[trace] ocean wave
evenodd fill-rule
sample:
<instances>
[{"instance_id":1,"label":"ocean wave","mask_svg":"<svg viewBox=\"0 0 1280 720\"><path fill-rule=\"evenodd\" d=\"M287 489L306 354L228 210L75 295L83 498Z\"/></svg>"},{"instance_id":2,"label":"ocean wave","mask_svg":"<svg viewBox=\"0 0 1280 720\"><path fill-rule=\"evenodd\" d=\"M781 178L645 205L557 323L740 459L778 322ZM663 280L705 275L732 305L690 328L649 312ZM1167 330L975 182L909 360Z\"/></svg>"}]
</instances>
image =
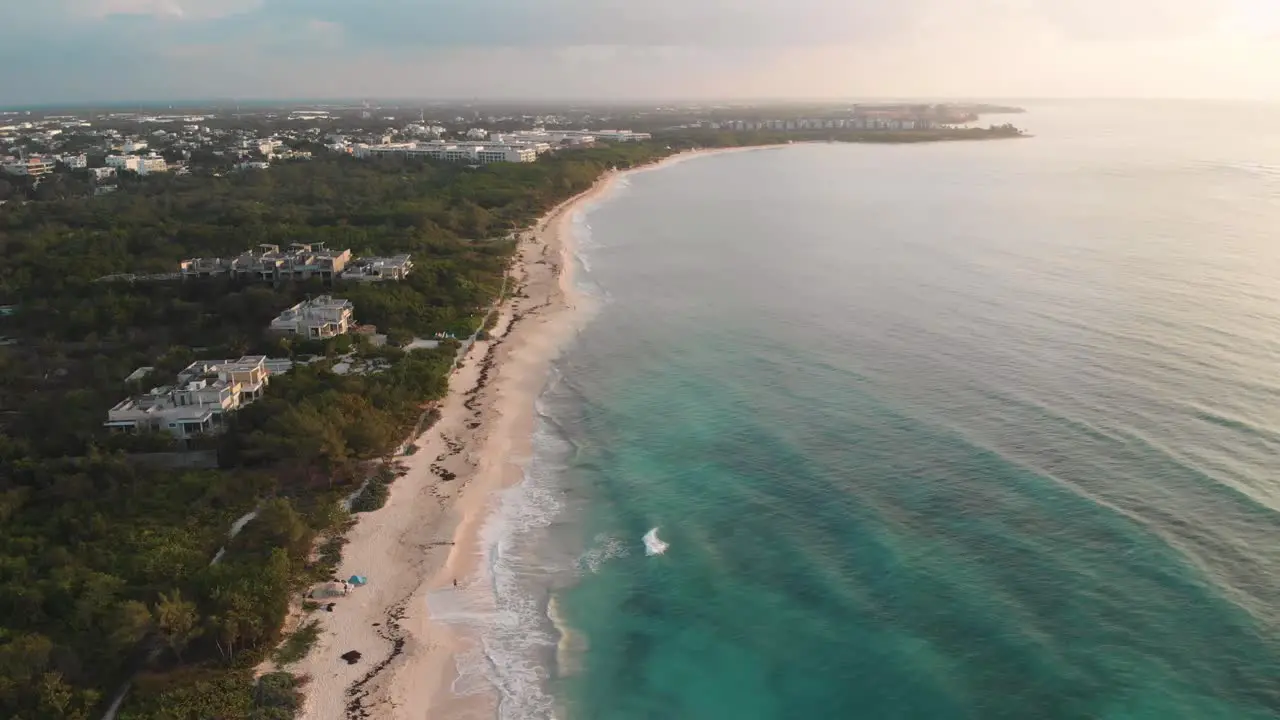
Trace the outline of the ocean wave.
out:
<instances>
[{"instance_id":1,"label":"ocean wave","mask_svg":"<svg viewBox=\"0 0 1280 720\"><path fill-rule=\"evenodd\" d=\"M626 557L629 553L628 544L621 539L603 533L596 536L592 546L585 551L579 558L576 564L580 572L598 573L602 566L610 560L617 558Z\"/></svg>"},{"instance_id":2,"label":"ocean wave","mask_svg":"<svg viewBox=\"0 0 1280 720\"><path fill-rule=\"evenodd\" d=\"M547 720L555 716L554 700L546 688L561 635L547 615L550 581L564 571L555 559L541 560L530 553L563 509L553 480L574 448L549 417L543 413L535 437L535 453L522 482L499 493L493 509L479 532L484 561L477 577L469 578L461 591L444 590L428 598L432 619L460 626L477 639L473 647L458 656L454 692L461 695L496 691L500 720Z\"/></svg>"}]
</instances>

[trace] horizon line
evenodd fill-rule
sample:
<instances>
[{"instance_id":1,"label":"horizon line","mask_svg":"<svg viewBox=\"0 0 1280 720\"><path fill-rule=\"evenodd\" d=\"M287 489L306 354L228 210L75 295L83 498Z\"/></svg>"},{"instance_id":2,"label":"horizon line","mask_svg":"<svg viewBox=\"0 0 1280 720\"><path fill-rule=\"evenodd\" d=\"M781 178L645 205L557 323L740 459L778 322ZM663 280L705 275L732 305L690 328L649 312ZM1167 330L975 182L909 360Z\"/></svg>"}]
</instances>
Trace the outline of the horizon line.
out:
<instances>
[{"instance_id":1,"label":"horizon line","mask_svg":"<svg viewBox=\"0 0 1280 720\"><path fill-rule=\"evenodd\" d=\"M631 98L533 98L473 96L441 97L310 97L280 98L244 97L216 97L102 101L57 101L7 105L0 105L0 112L18 112L57 109L134 108L138 110L164 108L204 108L234 104L258 107L273 107L308 105L361 105L365 103L377 103L369 108L429 107L435 105L577 105L603 108L646 106L850 104L869 102L963 103L982 104L1074 102L1179 102L1277 104L1280 100L1255 98L1137 97L1107 96L871 96L832 98Z\"/></svg>"}]
</instances>

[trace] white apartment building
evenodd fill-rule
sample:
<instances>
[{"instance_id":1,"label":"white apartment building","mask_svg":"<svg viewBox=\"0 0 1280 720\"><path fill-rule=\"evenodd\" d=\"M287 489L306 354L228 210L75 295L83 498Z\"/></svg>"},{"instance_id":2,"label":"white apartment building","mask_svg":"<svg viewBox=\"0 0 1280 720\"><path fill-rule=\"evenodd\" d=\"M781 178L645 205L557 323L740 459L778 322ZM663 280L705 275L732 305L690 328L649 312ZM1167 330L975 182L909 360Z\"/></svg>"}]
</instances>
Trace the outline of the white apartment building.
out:
<instances>
[{"instance_id":1,"label":"white apartment building","mask_svg":"<svg viewBox=\"0 0 1280 720\"><path fill-rule=\"evenodd\" d=\"M64 155L58 160L71 169L83 169L87 168L88 156L83 154L77 155L71 155Z\"/></svg>"},{"instance_id":2,"label":"white apartment building","mask_svg":"<svg viewBox=\"0 0 1280 720\"><path fill-rule=\"evenodd\" d=\"M269 329L273 332L299 336L310 339L323 339L335 337L347 333L354 323L354 306L350 301L325 295L295 305L284 311L271 322Z\"/></svg>"},{"instance_id":3,"label":"white apartment building","mask_svg":"<svg viewBox=\"0 0 1280 720\"><path fill-rule=\"evenodd\" d=\"M402 280L407 276L414 267L409 254L387 257L367 257L356 260L342 275L343 280L373 281Z\"/></svg>"},{"instance_id":4,"label":"white apartment building","mask_svg":"<svg viewBox=\"0 0 1280 720\"><path fill-rule=\"evenodd\" d=\"M108 411L108 418L104 425L113 431L125 433L166 432L182 440L213 432L221 426L221 415L239 408L233 390L224 384L213 385L200 381L191 383L181 388L166 386L157 387L145 394L129 398L119 403Z\"/></svg>"},{"instance_id":5,"label":"white apartment building","mask_svg":"<svg viewBox=\"0 0 1280 720\"><path fill-rule=\"evenodd\" d=\"M158 386L147 393L124 400L109 410L105 426L116 432L132 433L153 432L167 432L181 440L218 431L224 426L225 416L261 398L271 375L286 372L292 367L292 361L271 359L264 356L246 356L235 360L196 361L179 373L177 386Z\"/></svg>"},{"instance_id":6,"label":"white apartment building","mask_svg":"<svg viewBox=\"0 0 1280 720\"><path fill-rule=\"evenodd\" d=\"M163 157L155 155L142 156L132 155L120 155L118 156L108 156L105 160L107 167L119 170L128 170L144 175L160 172L168 172L168 163Z\"/></svg>"},{"instance_id":7,"label":"white apartment building","mask_svg":"<svg viewBox=\"0 0 1280 720\"><path fill-rule=\"evenodd\" d=\"M128 170L138 172L140 167L140 157L131 155L112 155L105 158L106 167L118 170Z\"/></svg>"},{"instance_id":8,"label":"white apartment building","mask_svg":"<svg viewBox=\"0 0 1280 720\"><path fill-rule=\"evenodd\" d=\"M162 173L168 171L168 163L163 157L153 155L139 158L139 166L137 172L142 175L154 173Z\"/></svg>"},{"instance_id":9,"label":"white apartment building","mask_svg":"<svg viewBox=\"0 0 1280 720\"><path fill-rule=\"evenodd\" d=\"M144 140L140 140L130 139L125 142L121 148L122 151L126 154L132 154L148 148L148 142Z\"/></svg>"},{"instance_id":10,"label":"white apartment building","mask_svg":"<svg viewBox=\"0 0 1280 720\"><path fill-rule=\"evenodd\" d=\"M102 168L94 168L90 169L90 172L96 181L102 181L116 176L116 167L104 167Z\"/></svg>"},{"instance_id":11,"label":"white apartment building","mask_svg":"<svg viewBox=\"0 0 1280 720\"><path fill-rule=\"evenodd\" d=\"M476 140L484 140L488 138L489 134L487 130L479 128L471 128L466 133L466 138Z\"/></svg>"},{"instance_id":12,"label":"white apartment building","mask_svg":"<svg viewBox=\"0 0 1280 720\"><path fill-rule=\"evenodd\" d=\"M423 158L442 159L447 161L486 164L498 162L534 162L537 158L537 150L532 145L484 142L473 142L462 144L457 144L438 142L402 143L376 146L364 145L355 145L354 152L356 157L365 158L392 155Z\"/></svg>"},{"instance_id":13,"label":"white apartment building","mask_svg":"<svg viewBox=\"0 0 1280 720\"><path fill-rule=\"evenodd\" d=\"M651 139L651 133L637 133L627 130L609 130L587 131L558 130L550 131L540 127L529 130L517 131L503 137L515 140L544 142L554 145L568 144L572 145L589 144L598 140L606 142L637 142Z\"/></svg>"},{"instance_id":14,"label":"white apartment building","mask_svg":"<svg viewBox=\"0 0 1280 720\"><path fill-rule=\"evenodd\" d=\"M266 140L261 140L256 143L256 146L260 153L266 156L270 157L279 149L283 147L283 141L276 139L268 139Z\"/></svg>"}]
</instances>

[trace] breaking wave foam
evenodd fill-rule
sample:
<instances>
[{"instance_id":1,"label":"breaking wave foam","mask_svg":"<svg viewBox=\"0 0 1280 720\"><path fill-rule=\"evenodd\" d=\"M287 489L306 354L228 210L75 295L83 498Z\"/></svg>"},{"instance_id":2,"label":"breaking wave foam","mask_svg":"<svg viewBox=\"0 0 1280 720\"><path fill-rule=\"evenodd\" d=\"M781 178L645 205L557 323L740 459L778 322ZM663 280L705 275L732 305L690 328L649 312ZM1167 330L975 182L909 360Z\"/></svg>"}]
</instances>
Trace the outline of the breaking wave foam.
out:
<instances>
[{"instance_id":1,"label":"breaking wave foam","mask_svg":"<svg viewBox=\"0 0 1280 720\"><path fill-rule=\"evenodd\" d=\"M544 418L535 434L535 454L520 483L499 493L494 507L479 533L483 556L479 577L469 581L467 591L446 599L446 590L428 600L432 617L439 621L462 626L476 639L472 648L457 657L458 676L452 688L457 695L496 691L500 720L555 720L555 703L546 687L562 636L548 616L548 587L558 568L540 563L529 553L562 509L552 480L559 461L574 449Z\"/></svg>"}]
</instances>

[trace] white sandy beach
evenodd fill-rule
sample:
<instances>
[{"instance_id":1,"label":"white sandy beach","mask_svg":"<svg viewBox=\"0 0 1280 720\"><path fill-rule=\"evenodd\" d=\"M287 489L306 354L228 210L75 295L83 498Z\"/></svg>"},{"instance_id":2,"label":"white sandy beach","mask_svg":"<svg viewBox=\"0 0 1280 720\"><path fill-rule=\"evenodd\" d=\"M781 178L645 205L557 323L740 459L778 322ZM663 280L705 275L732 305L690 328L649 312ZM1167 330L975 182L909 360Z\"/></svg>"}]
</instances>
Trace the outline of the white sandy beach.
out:
<instances>
[{"instance_id":1,"label":"white sandy beach","mask_svg":"<svg viewBox=\"0 0 1280 720\"><path fill-rule=\"evenodd\" d=\"M587 319L572 286L572 219L581 208L608 193L619 174L605 176L589 191L557 207L523 236L507 282L518 290L503 304L491 339L475 343L454 375L437 424L416 440L418 452L402 459L409 472L394 483L386 506L362 516L348 537L339 576L364 575L370 584L335 600L335 611L313 613L323 626L321 638L306 659L287 669L310 677L302 717L308 720L336 720L340 718L494 718L497 700L490 692L455 696L456 658L468 641L457 629L429 618L426 596L476 576L481 555L479 531L499 490L519 482L532 451L536 399L546 385L551 362ZM649 168L724 149L681 154ZM338 656L353 650L362 656L352 665Z\"/></svg>"}]
</instances>

